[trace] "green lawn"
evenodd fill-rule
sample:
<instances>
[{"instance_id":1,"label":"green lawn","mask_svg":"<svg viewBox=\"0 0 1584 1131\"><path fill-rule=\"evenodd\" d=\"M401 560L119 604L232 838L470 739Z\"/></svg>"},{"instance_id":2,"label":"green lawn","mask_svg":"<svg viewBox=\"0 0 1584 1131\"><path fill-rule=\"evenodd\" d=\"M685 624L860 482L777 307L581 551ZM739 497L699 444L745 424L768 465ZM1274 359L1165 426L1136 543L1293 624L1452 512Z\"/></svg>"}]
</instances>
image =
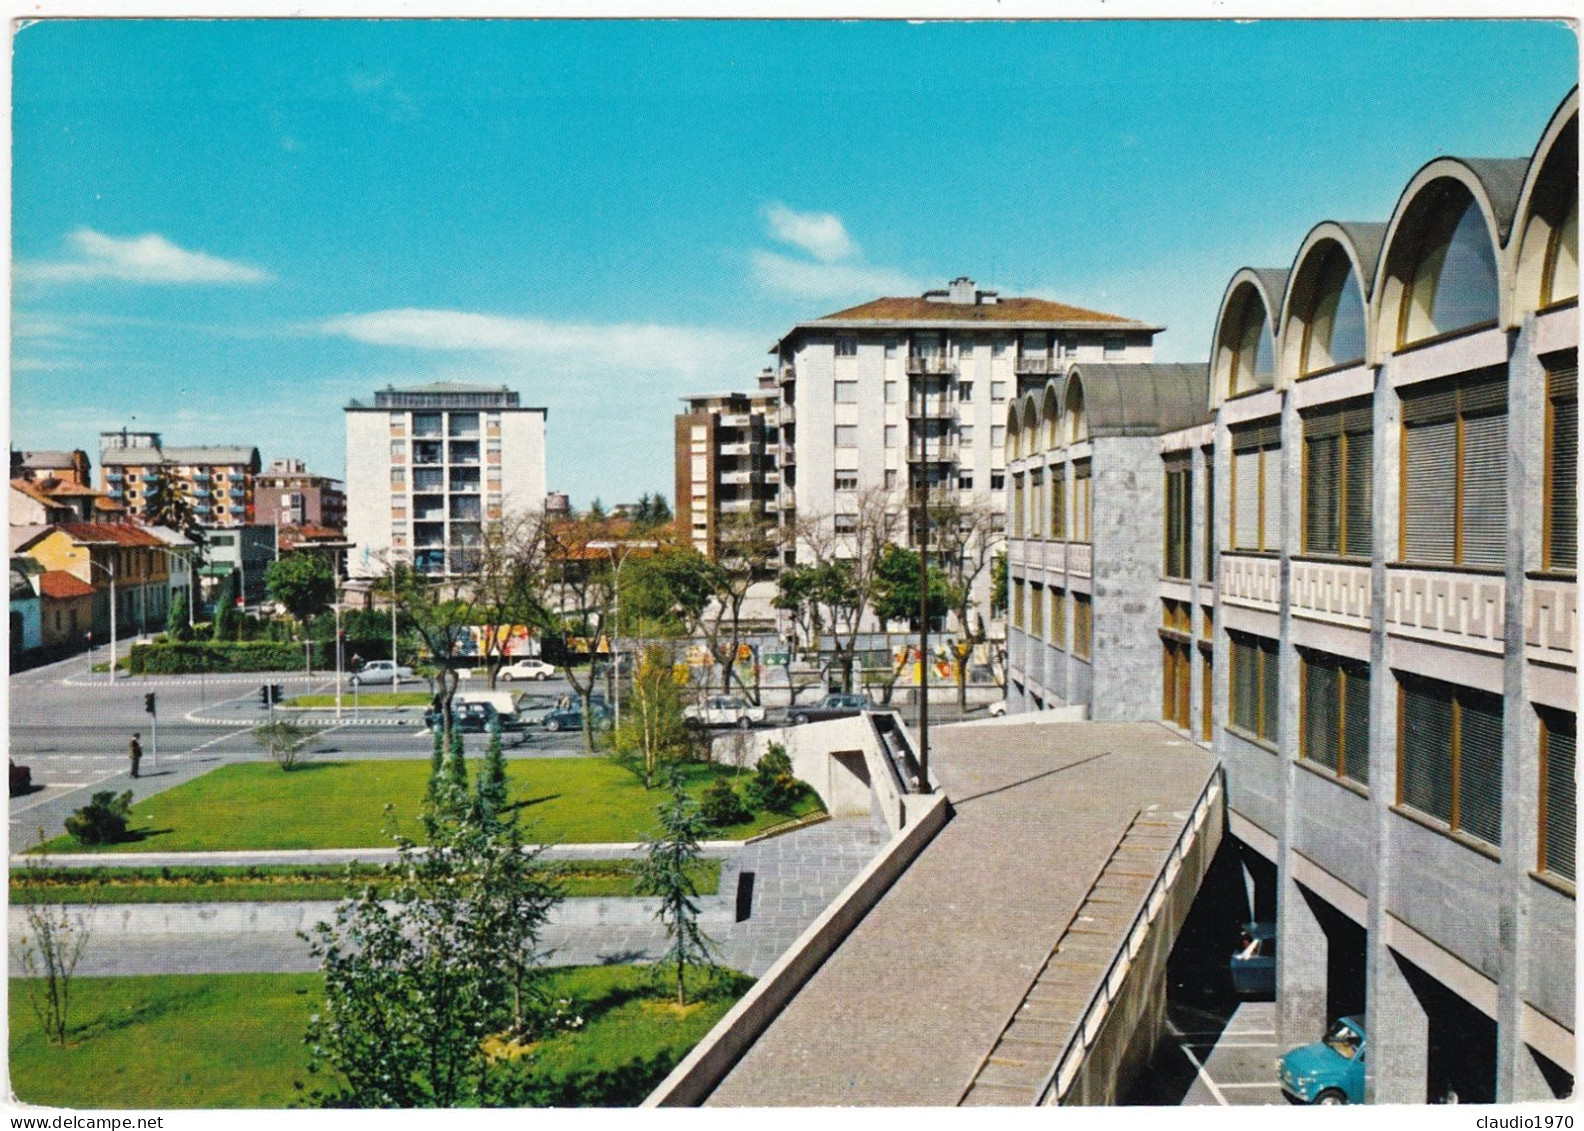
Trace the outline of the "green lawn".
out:
<instances>
[{"instance_id":1,"label":"green lawn","mask_svg":"<svg viewBox=\"0 0 1584 1131\"><path fill-rule=\"evenodd\" d=\"M269 762L232 763L133 805L130 827L139 840L87 849L63 834L44 845L51 852L99 851L111 853L389 847L383 828L387 803L407 834L421 838L418 816L429 773L428 760L374 760L350 762L310 762L288 773ZM605 757L513 760L507 763L512 798L519 802L531 838L546 843L633 843L656 830L656 808L666 796L662 789L645 790L636 776ZM787 819L785 815L761 812L747 822L716 831L718 839L741 839ZM685 767L690 791L697 795L715 777L733 775L733 768L693 762ZM820 810L821 802L809 791L793 815ZM482 760L470 760L470 772L476 773Z\"/></svg>"},{"instance_id":2,"label":"green lawn","mask_svg":"<svg viewBox=\"0 0 1584 1131\"><path fill-rule=\"evenodd\" d=\"M12 871L9 896L13 905L47 902L74 904L93 902L101 904L339 900L347 895L347 869L340 866L273 865L244 867L125 867L61 868ZM621 897L635 895L630 863L622 860L590 860L553 864L565 883L568 898ZM693 876L700 895L714 895L719 889L721 861L714 859L702 861ZM382 871L376 866L358 866L360 882L378 882Z\"/></svg>"},{"instance_id":3,"label":"green lawn","mask_svg":"<svg viewBox=\"0 0 1584 1131\"><path fill-rule=\"evenodd\" d=\"M426 692L380 692L362 691L357 696L358 707L369 708L412 707L426 707L432 702L432 696ZM284 707L313 708L333 708L336 704L336 696L332 693L303 695L286 699L283 703ZM344 689L342 696L343 709L351 709L354 699L352 689Z\"/></svg>"},{"instance_id":4,"label":"green lawn","mask_svg":"<svg viewBox=\"0 0 1584 1131\"><path fill-rule=\"evenodd\" d=\"M27 1003L30 983L23 979L10 979L11 1082L18 1099L28 1103L77 1108L280 1108L302 1101L295 1082L310 1083L302 1031L320 999L322 983L318 974L232 974L104 977L75 979L70 1040L65 1050L47 1044ZM647 969L625 966L552 970L548 988L556 997L571 997L585 1024L580 1030L552 1035L534 1050L537 1075L549 1082L591 1070L606 1070L601 1093L577 1097L590 1105L634 1104L697 1042L752 982L745 977L724 971L716 994L684 1016L669 1008L667 987L651 983ZM609 1071L642 1062L622 1075Z\"/></svg>"}]
</instances>

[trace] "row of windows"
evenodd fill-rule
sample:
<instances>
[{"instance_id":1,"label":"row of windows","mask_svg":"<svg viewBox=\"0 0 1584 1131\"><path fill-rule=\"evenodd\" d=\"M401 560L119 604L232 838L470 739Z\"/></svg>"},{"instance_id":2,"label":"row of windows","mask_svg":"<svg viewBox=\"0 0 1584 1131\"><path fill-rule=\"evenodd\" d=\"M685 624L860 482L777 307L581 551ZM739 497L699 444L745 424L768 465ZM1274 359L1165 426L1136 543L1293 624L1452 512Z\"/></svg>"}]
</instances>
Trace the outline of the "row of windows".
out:
<instances>
[{"instance_id":1,"label":"row of windows","mask_svg":"<svg viewBox=\"0 0 1584 1131\"><path fill-rule=\"evenodd\" d=\"M1023 357L1050 358L1076 358L1079 352L1080 337L1073 333L1026 332L1018 335L1019 354ZM913 339L909 356L943 357L943 342L935 334L920 334ZM841 358L857 357L858 335L854 333L837 333L835 340L835 356ZM1121 357L1125 352L1127 339L1122 335L1107 334L1099 339L1103 354L1107 358ZM971 335L964 335L953 340L959 357L972 357L980 341ZM991 357L1004 358L1013 340L1005 335L995 335L990 338ZM887 335L884 339L885 357L896 358L906 340L895 335ZM1093 344L1094 339L1086 337L1084 341Z\"/></svg>"},{"instance_id":2,"label":"row of windows","mask_svg":"<svg viewBox=\"0 0 1584 1131\"><path fill-rule=\"evenodd\" d=\"M1065 467L1055 467L1014 474L1010 511L1014 537L1030 537L1087 542L1091 540L1092 466L1088 459L1073 462L1072 523L1068 524L1068 493ZM1050 478L1048 509L1045 489L1045 476L1048 470Z\"/></svg>"},{"instance_id":3,"label":"row of windows","mask_svg":"<svg viewBox=\"0 0 1584 1131\"><path fill-rule=\"evenodd\" d=\"M929 429L925 436L926 442L931 446L938 444L949 445L954 438L962 446L973 446L973 425L962 425L952 429L944 421L931 423L938 425ZM833 444L838 448L854 448L859 446L859 429L857 425L834 425ZM901 434L901 425L885 425L883 434L885 448L898 448ZM997 425L991 427L991 443L993 447L1003 447L1005 436L1005 427Z\"/></svg>"},{"instance_id":4,"label":"row of windows","mask_svg":"<svg viewBox=\"0 0 1584 1131\"><path fill-rule=\"evenodd\" d=\"M1397 804L1411 808L1454 830L1499 849L1502 842L1504 701L1497 695L1402 673L1398 677ZM1331 774L1367 786L1370 780L1370 669L1368 664L1300 649L1299 758ZM1574 714L1541 708L1539 850L1536 868L1573 880L1575 876L1575 790L1576 723ZM1230 632L1231 726L1250 737L1273 744L1279 740L1279 648L1274 640ZM1187 729L1190 655L1186 642L1165 637L1163 717Z\"/></svg>"},{"instance_id":5,"label":"row of windows","mask_svg":"<svg viewBox=\"0 0 1584 1131\"><path fill-rule=\"evenodd\" d=\"M1046 633L1047 586L1036 583L1026 583L1020 579L1012 583L1011 612L1013 628L1027 630L1041 641L1063 647L1067 640L1067 591L1052 587L1048 589L1050 632ZM1088 594L1074 593L1072 597L1072 633L1071 649L1074 655L1086 659L1091 656L1093 644L1093 612L1092 599Z\"/></svg>"},{"instance_id":6,"label":"row of windows","mask_svg":"<svg viewBox=\"0 0 1584 1131\"><path fill-rule=\"evenodd\" d=\"M1507 518L1507 379L1499 368L1408 387L1401 395L1400 525L1396 560L1417 565L1499 568L1505 561ZM1374 437L1370 403L1355 401L1304 413L1300 536L1303 554L1368 560L1374 552ZM1547 376L1542 559L1545 570L1576 571L1577 519L1577 366L1570 355L1566 364L1553 368ZM1279 425L1270 421L1233 430L1229 550L1271 554L1281 546L1281 449ZM1165 461L1163 575L1186 578L1191 546L1192 478L1190 457L1174 454ZM1213 576L1214 547L1206 546L1205 570Z\"/></svg>"}]
</instances>

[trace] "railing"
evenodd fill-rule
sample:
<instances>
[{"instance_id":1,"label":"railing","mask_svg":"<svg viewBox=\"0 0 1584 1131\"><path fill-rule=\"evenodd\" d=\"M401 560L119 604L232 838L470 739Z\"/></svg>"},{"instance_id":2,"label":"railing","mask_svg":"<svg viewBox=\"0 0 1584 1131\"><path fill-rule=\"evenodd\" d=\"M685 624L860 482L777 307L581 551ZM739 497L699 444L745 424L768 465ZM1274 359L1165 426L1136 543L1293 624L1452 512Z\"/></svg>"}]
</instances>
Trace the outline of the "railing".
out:
<instances>
[{"instance_id":1,"label":"railing","mask_svg":"<svg viewBox=\"0 0 1584 1131\"><path fill-rule=\"evenodd\" d=\"M1072 1033L1038 1091L1038 1105L1043 1106L1059 1103L1073 1083L1087 1053L1098 1036L1111 1004L1122 991L1131 964L1146 940L1151 925L1165 904L1167 891L1182 869L1189 847L1210 816L1215 800L1224 793L1224 768L1218 764L1195 802L1190 819L1182 830L1148 891L1125 936L1125 945L1112 958L1104 978L1091 996Z\"/></svg>"},{"instance_id":2,"label":"railing","mask_svg":"<svg viewBox=\"0 0 1584 1131\"><path fill-rule=\"evenodd\" d=\"M917 398L909 398L906 413L909 419L916 419L927 417L935 419L956 418L958 414L956 402L944 396L924 397L922 405Z\"/></svg>"},{"instance_id":3,"label":"railing","mask_svg":"<svg viewBox=\"0 0 1584 1131\"><path fill-rule=\"evenodd\" d=\"M796 419L796 407L794 403L784 402L778 406L779 415L778 420L783 423L793 423Z\"/></svg>"},{"instance_id":4,"label":"railing","mask_svg":"<svg viewBox=\"0 0 1584 1131\"><path fill-rule=\"evenodd\" d=\"M1043 357L1019 356L1015 362L1015 372L1019 375L1045 375L1055 371L1056 367L1050 358Z\"/></svg>"},{"instance_id":5,"label":"railing","mask_svg":"<svg viewBox=\"0 0 1584 1131\"><path fill-rule=\"evenodd\" d=\"M795 380L795 366L782 366L779 371L777 379L779 383L789 383Z\"/></svg>"},{"instance_id":6,"label":"railing","mask_svg":"<svg viewBox=\"0 0 1584 1131\"><path fill-rule=\"evenodd\" d=\"M921 781L920 766L910 744L901 732L897 722L897 715L893 713L871 714L869 718L878 736L893 783L900 793L929 793L928 784Z\"/></svg>"},{"instance_id":7,"label":"railing","mask_svg":"<svg viewBox=\"0 0 1584 1131\"><path fill-rule=\"evenodd\" d=\"M907 458L909 462L922 463L955 463L958 459L958 445L955 438L946 438L932 442L914 442L909 445Z\"/></svg>"},{"instance_id":8,"label":"railing","mask_svg":"<svg viewBox=\"0 0 1584 1131\"><path fill-rule=\"evenodd\" d=\"M906 360L906 372L911 375L952 375L958 370L956 362L945 356L911 355Z\"/></svg>"}]
</instances>

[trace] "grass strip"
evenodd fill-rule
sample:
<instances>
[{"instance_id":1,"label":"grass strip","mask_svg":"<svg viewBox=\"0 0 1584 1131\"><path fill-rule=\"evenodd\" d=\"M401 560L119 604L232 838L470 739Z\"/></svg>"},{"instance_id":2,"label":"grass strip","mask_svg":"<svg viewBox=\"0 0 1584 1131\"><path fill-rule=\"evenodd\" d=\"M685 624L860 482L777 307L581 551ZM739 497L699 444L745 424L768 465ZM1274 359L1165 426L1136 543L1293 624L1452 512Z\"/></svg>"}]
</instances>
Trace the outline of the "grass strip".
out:
<instances>
[{"instance_id":1,"label":"grass strip","mask_svg":"<svg viewBox=\"0 0 1584 1131\"><path fill-rule=\"evenodd\" d=\"M364 708L425 707L431 703L433 697L425 692L379 692L363 691L357 694L357 705ZM336 704L336 697L333 693L320 695L316 693L292 697L285 700L282 706L304 708L333 708ZM353 690L344 689L341 698L343 709L349 709L353 704Z\"/></svg>"},{"instance_id":2,"label":"grass strip","mask_svg":"<svg viewBox=\"0 0 1584 1131\"><path fill-rule=\"evenodd\" d=\"M9 900L15 905L46 903L71 904L143 904L148 903L337 901L349 895L349 869L344 865L274 865L237 867L145 867L37 868L12 873ZM636 896L630 860L555 861L551 865L566 884L568 898L614 898ZM715 895L719 889L721 861L714 859L701 861L692 874L700 895ZM373 884L381 888L389 886L386 869L377 865L353 865L350 872L351 885Z\"/></svg>"},{"instance_id":3,"label":"grass strip","mask_svg":"<svg viewBox=\"0 0 1584 1131\"><path fill-rule=\"evenodd\" d=\"M64 834L44 844L43 852L92 852L121 855L143 852L232 851L388 847L390 821L417 839L423 834L418 819L430 771L428 759L309 761L287 773L271 762L231 763L133 804L129 829L133 839L116 845L85 847ZM508 786L529 839L545 843L634 843L658 831L657 808L668 796L663 788L645 789L639 777L610 758L598 757L514 759L507 763ZM714 839L744 839L783 821L823 809L817 795L808 790L790 814L759 812L744 822L714 831ZM738 779L733 768L710 763L687 763L682 766L688 792L696 798L717 778ZM470 759L469 778L477 775L483 759Z\"/></svg>"},{"instance_id":4,"label":"grass strip","mask_svg":"<svg viewBox=\"0 0 1584 1131\"><path fill-rule=\"evenodd\" d=\"M233 974L84 977L74 979L67 1047L48 1045L27 1002L37 985L29 979L11 978L9 1020L11 1087L23 1103L82 1109L282 1108L301 1103L319 1080L307 1073L308 1055L302 1039L306 1023L322 1001L322 978L316 974ZM654 980L653 968L615 965L549 970L545 988L585 1021L576 1031L559 1031L534 1044L532 1072L542 1094L559 1106L623 1106L637 1104L753 983L734 971L720 971L705 998L681 1011L670 1004L670 985Z\"/></svg>"}]
</instances>

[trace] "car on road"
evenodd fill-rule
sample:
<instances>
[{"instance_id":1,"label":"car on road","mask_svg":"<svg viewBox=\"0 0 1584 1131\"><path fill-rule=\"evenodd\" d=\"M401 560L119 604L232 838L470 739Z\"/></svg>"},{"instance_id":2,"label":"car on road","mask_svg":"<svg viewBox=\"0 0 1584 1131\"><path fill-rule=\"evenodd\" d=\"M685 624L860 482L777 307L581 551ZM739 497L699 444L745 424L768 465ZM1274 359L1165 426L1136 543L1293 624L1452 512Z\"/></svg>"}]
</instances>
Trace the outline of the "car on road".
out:
<instances>
[{"instance_id":1,"label":"car on road","mask_svg":"<svg viewBox=\"0 0 1584 1131\"><path fill-rule=\"evenodd\" d=\"M1290 1103L1334 1105L1363 1103L1365 1096L1366 1033L1362 1019L1352 1016L1339 1019L1321 1041L1291 1050L1276 1063L1283 1092Z\"/></svg>"},{"instance_id":2,"label":"car on road","mask_svg":"<svg viewBox=\"0 0 1584 1131\"><path fill-rule=\"evenodd\" d=\"M818 702L788 707L786 715L788 725L797 726L805 723L854 716L877 708L868 695L844 693L827 694Z\"/></svg>"},{"instance_id":3,"label":"car on road","mask_svg":"<svg viewBox=\"0 0 1584 1131\"><path fill-rule=\"evenodd\" d=\"M408 681L414 678L413 668L403 665L399 665L389 660L374 660L366 663L349 677L350 684L354 686L383 683Z\"/></svg>"},{"instance_id":4,"label":"car on road","mask_svg":"<svg viewBox=\"0 0 1584 1131\"><path fill-rule=\"evenodd\" d=\"M519 721L524 727L542 725L545 718L562 707L562 697L551 695L525 695L518 700L516 713Z\"/></svg>"},{"instance_id":5,"label":"car on road","mask_svg":"<svg viewBox=\"0 0 1584 1131\"><path fill-rule=\"evenodd\" d=\"M454 729L464 733L483 733L489 730L492 724L498 725L500 717L492 704L485 702L452 702L452 724ZM424 716L425 724L432 732L440 730L442 715L440 711L431 708Z\"/></svg>"},{"instance_id":6,"label":"car on road","mask_svg":"<svg viewBox=\"0 0 1584 1131\"><path fill-rule=\"evenodd\" d=\"M499 681L529 680L542 681L552 678L557 674L555 666L538 659L521 659L503 667L497 677Z\"/></svg>"},{"instance_id":7,"label":"car on road","mask_svg":"<svg viewBox=\"0 0 1584 1131\"><path fill-rule=\"evenodd\" d=\"M988 716L994 718L1005 717L1007 704L1005 699L993 702L989 705L988 712Z\"/></svg>"},{"instance_id":8,"label":"car on road","mask_svg":"<svg viewBox=\"0 0 1584 1131\"><path fill-rule=\"evenodd\" d=\"M1276 940L1275 924L1267 922L1248 922L1243 927L1239 947L1230 958L1229 965L1234 992L1242 996L1257 997L1273 997L1275 992Z\"/></svg>"},{"instance_id":9,"label":"car on road","mask_svg":"<svg viewBox=\"0 0 1584 1131\"><path fill-rule=\"evenodd\" d=\"M581 730L584 726L581 705L574 704L567 706L559 707L545 716L541 724L544 730L553 733L561 731ZM596 730L608 730L613 728L614 722L613 714L603 703L596 701L591 704L591 718L592 728Z\"/></svg>"},{"instance_id":10,"label":"car on road","mask_svg":"<svg viewBox=\"0 0 1584 1131\"><path fill-rule=\"evenodd\" d=\"M683 712L683 722L696 727L717 727L734 726L740 729L748 729L755 725L764 723L766 716L765 708L750 704L743 696L709 696L700 704L687 707Z\"/></svg>"}]
</instances>

